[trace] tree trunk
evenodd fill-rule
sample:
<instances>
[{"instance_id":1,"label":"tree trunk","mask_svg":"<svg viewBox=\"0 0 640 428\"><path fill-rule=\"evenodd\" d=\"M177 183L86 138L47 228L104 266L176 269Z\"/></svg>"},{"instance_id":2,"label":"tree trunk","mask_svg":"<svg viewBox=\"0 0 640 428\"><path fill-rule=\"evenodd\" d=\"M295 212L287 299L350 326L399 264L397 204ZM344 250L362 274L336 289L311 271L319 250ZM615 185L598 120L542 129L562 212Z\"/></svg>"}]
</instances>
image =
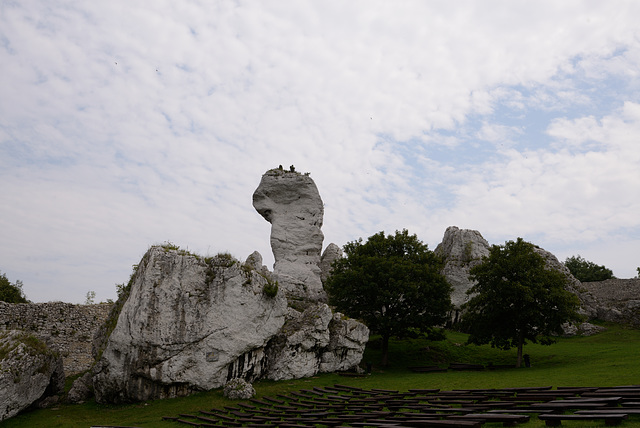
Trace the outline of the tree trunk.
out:
<instances>
[{"instance_id":1,"label":"tree trunk","mask_svg":"<svg viewBox=\"0 0 640 428\"><path fill-rule=\"evenodd\" d=\"M382 366L387 368L388 364L388 355L389 339L389 335L390 334L386 333L382 335Z\"/></svg>"},{"instance_id":2,"label":"tree trunk","mask_svg":"<svg viewBox=\"0 0 640 428\"><path fill-rule=\"evenodd\" d=\"M515 367L520 368L522 364L523 353L523 349L524 341L523 337L519 337L518 339L517 352L517 363Z\"/></svg>"}]
</instances>

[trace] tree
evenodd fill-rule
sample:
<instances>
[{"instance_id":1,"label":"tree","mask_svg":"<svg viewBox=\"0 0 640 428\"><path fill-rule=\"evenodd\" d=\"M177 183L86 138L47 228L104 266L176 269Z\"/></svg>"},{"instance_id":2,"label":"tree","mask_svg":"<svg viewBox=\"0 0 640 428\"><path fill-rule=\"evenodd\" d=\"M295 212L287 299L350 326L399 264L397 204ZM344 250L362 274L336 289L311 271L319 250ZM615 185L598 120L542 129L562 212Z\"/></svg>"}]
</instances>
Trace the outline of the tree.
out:
<instances>
[{"instance_id":1,"label":"tree","mask_svg":"<svg viewBox=\"0 0 640 428\"><path fill-rule=\"evenodd\" d=\"M451 287L440 273L443 261L414 235L409 235L407 229L385 237L384 232L380 232L368 238L365 244L361 239L346 244L343 249L346 256L334 262L332 273L325 285L331 303L338 310L353 318L362 320L372 331L382 335L382 363L385 367L388 363L388 345L390 336L401 336L415 329L428 333L434 326L443 324L451 307L450 295Z\"/></svg>"},{"instance_id":2,"label":"tree","mask_svg":"<svg viewBox=\"0 0 640 428\"><path fill-rule=\"evenodd\" d=\"M567 258L564 263L574 277L582 282L592 282L615 278L611 270L602 265L598 265L583 258L579 255L573 256Z\"/></svg>"},{"instance_id":3,"label":"tree","mask_svg":"<svg viewBox=\"0 0 640 428\"><path fill-rule=\"evenodd\" d=\"M25 296L22 289L22 281L18 280L13 284L8 279L5 274L0 274L0 300L9 303L29 303Z\"/></svg>"},{"instance_id":4,"label":"tree","mask_svg":"<svg viewBox=\"0 0 640 428\"><path fill-rule=\"evenodd\" d=\"M550 345L555 341L552 336L563 333L562 325L567 322L576 321L581 319L577 312L579 301L576 295L566 290L567 277L559 271L547 268L544 258L534 251L534 245L519 238L515 241L507 241L504 246L493 245L481 264L470 269L470 278L477 282L467 293L474 295L464 307L465 311L462 322L463 327L469 334L468 343L479 344L489 343L494 347L505 350L517 347L517 367L521 367L523 347L528 342Z\"/></svg>"},{"instance_id":5,"label":"tree","mask_svg":"<svg viewBox=\"0 0 640 428\"><path fill-rule=\"evenodd\" d=\"M95 291L88 291L86 295L85 304L86 305L91 305L95 303L95 299L96 295Z\"/></svg>"}]
</instances>

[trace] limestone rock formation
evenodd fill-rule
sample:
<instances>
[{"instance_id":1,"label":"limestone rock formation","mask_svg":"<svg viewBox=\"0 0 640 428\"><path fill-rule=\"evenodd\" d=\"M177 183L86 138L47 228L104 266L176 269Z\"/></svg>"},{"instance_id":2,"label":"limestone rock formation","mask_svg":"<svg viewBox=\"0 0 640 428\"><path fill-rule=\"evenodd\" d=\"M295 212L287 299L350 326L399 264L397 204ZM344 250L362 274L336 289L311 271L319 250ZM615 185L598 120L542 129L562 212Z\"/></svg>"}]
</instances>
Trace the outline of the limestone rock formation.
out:
<instances>
[{"instance_id":1,"label":"limestone rock formation","mask_svg":"<svg viewBox=\"0 0 640 428\"><path fill-rule=\"evenodd\" d=\"M331 267L333 262L343 257L343 253L340 247L334 243L330 243L325 249L322 254L320 263L321 275L321 279L323 283L325 282L328 277L331 273Z\"/></svg>"},{"instance_id":2,"label":"limestone rock formation","mask_svg":"<svg viewBox=\"0 0 640 428\"><path fill-rule=\"evenodd\" d=\"M534 251L545 259L545 261L547 268L559 271L567 278L567 290L577 295L580 301L580 308L579 313L588 318L593 318L597 315L594 309L594 303L591 295L579 292L583 289L581 282L573 276L567 267L557 259L557 257L550 252L545 250L538 246L534 246Z\"/></svg>"},{"instance_id":3,"label":"limestone rock formation","mask_svg":"<svg viewBox=\"0 0 640 428\"><path fill-rule=\"evenodd\" d=\"M284 293L278 292L273 281L261 272L255 270L254 265L241 263L224 253L207 260L178 250L157 246L151 248L143 258L132 281L130 293L124 304L94 370L93 383L97 401L114 403L179 396L223 386L229 380L237 377L251 380L261 377L264 349L269 341L284 324L287 305Z\"/></svg>"},{"instance_id":4,"label":"limestone rock formation","mask_svg":"<svg viewBox=\"0 0 640 428\"><path fill-rule=\"evenodd\" d=\"M275 260L274 274L280 285L285 291L288 298L312 301L326 301L326 294L322 286L320 266L320 255L324 237L321 230L324 210L322 201L314 181L307 175L296 173L292 167L292 171L277 169L270 170L265 173L253 195L253 207L272 225L270 241Z\"/></svg>"},{"instance_id":5,"label":"limestone rock formation","mask_svg":"<svg viewBox=\"0 0 640 428\"><path fill-rule=\"evenodd\" d=\"M483 257L488 256L490 247L488 243L477 230L461 229L455 226L450 226L445 231L442 242L437 246L434 252L444 258L445 264L441 273L445 276L450 284L453 288L451 296L452 303L454 306L454 311L458 311L463 304L467 302L469 298L467 292L474 284L469 278L469 272L471 268L481 263ZM452 320L456 322L455 315Z\"/></svg>"},{"instance_id":6,"label":"limestone rock formation","mask_svg":"<svg viewBox=\"0 0 640 428\"><path fill-rule=\"evenodd\" d=\"M331 372L351 369L359 364L369 335L369 328L354 320L346 319L339 313L332 313L331 309L324 303L318 303L307 307L302 313L290 307L285 325L269 347L267 359L270 363L268 369L268 378L274 380L308 377L320 372Z\"/></svg>"},{"instance_id":7,"label":"limestone rock formation","mask_svg":"<svg viewBox=\"0 0 640 428\"><path fill-rule=\"evenodd\" d=\"M32 335L18 330L9 330L0 333L0 397L0 421L13 417L21 411L29 407L45 407L49 404L57 402L58 398L57 394L61 394L64 390L64 372L63 363L58 353L51 349L46 343Z\"/></svg>"},{"instance_id":8,"label":"limestone rock formation","mask_svg":"<svg viewBox=\"0 0 640 428\"><path fill-rule=\"evenodd\" d=\"M260 254L255 252L243 264L226 254L204 259L179 250L158 246L150 249L139 264L130 284L130 291L115 304L112 318L106 323L107 327L97 340L96 353L99 357L92 374L93 389L98 402L118 403L179 396L223 386L230 380L241 379L251 382L260 378L277 379L307 377L321 372L351 369L360 362L369 331L363 324L333 313L326 304L317 302L302 304L299 311L293 308L299 300L288 301L268 270L263 266Z\"/></svg>"}]
</instances>

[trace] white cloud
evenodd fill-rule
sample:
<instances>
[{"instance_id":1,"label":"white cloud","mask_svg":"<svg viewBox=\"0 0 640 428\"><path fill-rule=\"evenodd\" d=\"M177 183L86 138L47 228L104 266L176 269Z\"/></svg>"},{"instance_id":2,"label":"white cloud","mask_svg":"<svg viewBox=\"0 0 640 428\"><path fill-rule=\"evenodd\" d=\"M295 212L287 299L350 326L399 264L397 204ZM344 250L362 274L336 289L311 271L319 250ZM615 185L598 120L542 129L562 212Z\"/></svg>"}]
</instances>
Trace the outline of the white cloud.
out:
<instances>
[{"instance_id":1,"label":"white cloud","mask_svg":"<svg viewBox=\"0 0 640 428\"><path fill-rule=\"evenodd\" d=\"M280 164L311 172L326 205L325 242L343 243L384 230L410 228L434 248L448 224L471 227L495 237L529 234L538 238L586 243L620 229L638 227L625 210L638 208L620 195L637 190L632 168L639 165L632 135L637 135L638 92L611 93L612 104L628 101L622 112L590 110L588 114L563 114L569 109L581 110L602 101L593 83L617 81L633 89L638 60L637 2L585 4L581 2L457 2L452 4L367 2L160 2L138 5L117 1L90 3L36 1L6 4L0 21L0 197L6 205L0 216L0 269L23 281L29 298L81 301L88 289L96 289L99 299L114 295L113 283L126 281L130 267L150 244L168 239L199 252L229 251L242 258L257 248L270 264L269 225L251 208L251 195L264 171ZM520 121L534 110L555 116L548 133L554 143L549 150L529 128L496 118L505 111ZM618 211L597 205L598 197L623 208ZM497 149L479 140L511 143ZM586 213L581 202L597 204Z\"/></svg>"}]
</instances>

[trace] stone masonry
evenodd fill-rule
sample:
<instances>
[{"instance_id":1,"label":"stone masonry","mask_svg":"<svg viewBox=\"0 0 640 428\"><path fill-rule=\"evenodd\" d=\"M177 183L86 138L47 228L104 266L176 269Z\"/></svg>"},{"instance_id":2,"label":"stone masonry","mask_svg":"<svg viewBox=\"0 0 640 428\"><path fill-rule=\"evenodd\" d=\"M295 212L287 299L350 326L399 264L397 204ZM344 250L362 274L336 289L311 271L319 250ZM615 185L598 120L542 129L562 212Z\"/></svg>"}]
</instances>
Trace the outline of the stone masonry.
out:
<instances>
[{"instance_id":1,"label":"stone masonry","mask_svg":"<svg viewBox=\"0 0 640 428\"><path fill-rule=\"evenodd\" d=\"M94 361L92 354L92 342L94 334L106 320L112 305L108 304L81 305L59 302L15 304L0 302L0 330L21 329L35 334L40 337L48 337L53 346L57 348L63 358L64 370L67 377L88 370Z\"/></svg>"}]
</instances>

